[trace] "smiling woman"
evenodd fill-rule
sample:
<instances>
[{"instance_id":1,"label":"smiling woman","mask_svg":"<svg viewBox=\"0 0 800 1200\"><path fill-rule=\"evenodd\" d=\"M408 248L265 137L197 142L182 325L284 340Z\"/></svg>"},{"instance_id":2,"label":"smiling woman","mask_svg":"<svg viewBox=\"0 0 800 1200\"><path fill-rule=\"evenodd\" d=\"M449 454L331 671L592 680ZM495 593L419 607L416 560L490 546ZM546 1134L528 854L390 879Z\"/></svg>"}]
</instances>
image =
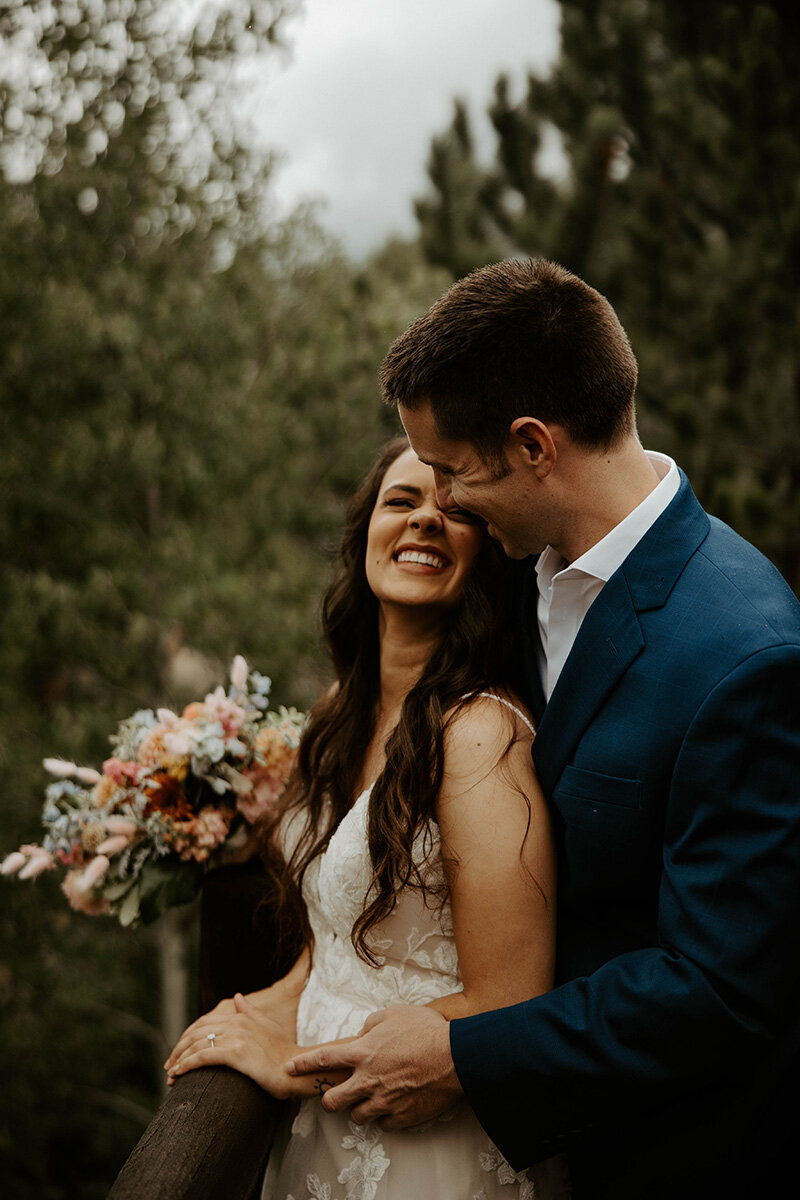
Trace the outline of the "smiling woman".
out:
<instances>
[{"instance_id":1,"label":"smiling woman","mask_svg":"<svg viewBox=\"0 0 800 1200\"><path fill-rule=\"evenodd\" d=\"M435 813L447 725L482 691L513 687L515 657L513 637L514 569L475 517L452 505L438 506L433 471L419 461L404 437L388 443L351 502L336 574L323 602L323 623L337 677L336 688L315 707L299 753L298 777L287 793L288 811L309 814L307 826L286 867L277 864L283 880L286 929L309 931L306 907L300 894L305 874L363 790L373 783L369 817L375 828L374 879L362 912L354 915L353 934L360 953L370 959L369 933L392 909L403 886L424 886L412 855L415 839ZM398 560L401 556L430 553L445 566Z\"/></svg>"},{"instance_id":2,"label":"smiling woman","mask_svg":"<svg viewBox=\"0 0 800 1200\"><path fill-rule=\"evenodd\" d=\"M473 567L485 536L482 526L476 517L452 504L445 509L438 506L433 470L419 461L414 451L408 447L387 470L369 525L366 558L367 582L381 606L383 621L387 616L387 606L450 608L458 601L467 575ZM402 619L402 613L395 612L393 617Z\"/></svg>"},{"instance_id":3,"label":"smiling woman","mask_svg":"<svg viewBox=\"0 0 800 1200\"><path fill-rule=\"evenodd\" d=\"M418 1007L435 1058L448 1043L448 1020L528 998L551 987L554 967L554 864L547 813L531 767L531 724L509 691L513 662L511 565L487 535L481 521L451 504L440 505L432 469L421 463L403 438L388 445L351 503L336 576L325 599L324 622L338 682L314 708L300 747L298 768L265 839L265 854L280 884L282 933L300 938L305 949L285 980L259 993L225 1002L186 1031L167 1063L172 1078L198 1066L225 1063L249 1075L275 1096L303 1101L272 1157L263 1197L331 1196L338 1180L351 1196L407 1200L429 1193L433 1178L439 1200L531 1196L534 1177L510 1169L461 1099L454 1071L445 1087L453 1119L413 1133L381 1131L357 1105L351 1119L321 1106L323 1093L347 1078L347 1070L295 1077L285 1067L300 1046L351 1041L375 1011L397 1003ZM561 1162L551 1161L535 1168L537 1195L549 1200L568 1195Z\"/></svg>"}]
</instances>

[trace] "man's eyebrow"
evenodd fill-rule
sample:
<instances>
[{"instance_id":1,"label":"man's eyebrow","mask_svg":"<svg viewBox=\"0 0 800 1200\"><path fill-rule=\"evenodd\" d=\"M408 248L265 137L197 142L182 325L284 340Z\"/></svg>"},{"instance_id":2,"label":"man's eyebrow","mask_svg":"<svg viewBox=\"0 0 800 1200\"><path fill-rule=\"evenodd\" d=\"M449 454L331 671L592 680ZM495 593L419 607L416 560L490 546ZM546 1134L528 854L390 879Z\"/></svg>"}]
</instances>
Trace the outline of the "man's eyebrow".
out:
<instances>
[{"instance_id":1,"label":"man's eyebrow","mask_svg":"<svg viewBox=\"0 0 800 1200\"><path fill-rule=\"evenodd\" d=\"M453 474L453 468L448 465L438 463L433 461L420 458L419 461L442 474Z\"/></svg>"}]
</instances>

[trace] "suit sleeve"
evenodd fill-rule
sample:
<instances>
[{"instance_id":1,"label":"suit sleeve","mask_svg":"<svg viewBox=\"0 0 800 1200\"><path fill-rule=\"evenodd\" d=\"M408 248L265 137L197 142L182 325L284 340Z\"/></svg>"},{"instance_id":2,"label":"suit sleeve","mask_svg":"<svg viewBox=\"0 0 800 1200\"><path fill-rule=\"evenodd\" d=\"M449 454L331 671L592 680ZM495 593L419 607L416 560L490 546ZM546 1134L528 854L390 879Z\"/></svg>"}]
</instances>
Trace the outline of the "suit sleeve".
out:
<instances>
[{"instance_id":1,"label":"suit sleeve","mask_svg":"<svg viewBox=\"0 0 800 1200\"><path fill-rule=\"evenodd\" d=\"M590 976L573 980L527 1003L451 1022L451 1047L459 1080L482 1125L517 1170L569 1145L569 1138L597 1122L618 1122L728 1073L745 1071L788 1026L800 1006L797 965L800 956L800 647L786 645L758 651L717 684L695 716L675 765L666 816L662 873L658 906L658 945L618 956Z\"/></svg>"}]
</instances>

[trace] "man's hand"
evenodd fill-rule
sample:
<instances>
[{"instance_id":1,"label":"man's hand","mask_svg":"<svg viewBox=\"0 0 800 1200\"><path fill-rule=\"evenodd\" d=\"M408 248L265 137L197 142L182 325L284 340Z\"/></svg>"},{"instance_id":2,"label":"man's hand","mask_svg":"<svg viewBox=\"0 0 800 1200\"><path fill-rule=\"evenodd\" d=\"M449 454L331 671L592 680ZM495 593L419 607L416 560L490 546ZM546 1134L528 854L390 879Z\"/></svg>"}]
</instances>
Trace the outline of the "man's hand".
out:
<instances>
[{"instance_id":1,"label":"man's hand","mask_svg":"<svg viewBox=\"0 0 800 1200\"><path fill-rule=\"evenodd\" d=\"M462 1094L450 1051L449 1024L442 1015L429 1007L396 1005L369 1017L359 1038L346 1045L321 1047L295 1057L287 1065L288 1074L300 1075L341 1068L352 1068L352 1074L346 1081L326 1091L322 1099L323 1108L331 1112L352 1109L351 1118L358 1124L377 1119L384 1130L395 1130L419 1124L436 1117L454 1105Z\"/></svg>"}]
</instances>

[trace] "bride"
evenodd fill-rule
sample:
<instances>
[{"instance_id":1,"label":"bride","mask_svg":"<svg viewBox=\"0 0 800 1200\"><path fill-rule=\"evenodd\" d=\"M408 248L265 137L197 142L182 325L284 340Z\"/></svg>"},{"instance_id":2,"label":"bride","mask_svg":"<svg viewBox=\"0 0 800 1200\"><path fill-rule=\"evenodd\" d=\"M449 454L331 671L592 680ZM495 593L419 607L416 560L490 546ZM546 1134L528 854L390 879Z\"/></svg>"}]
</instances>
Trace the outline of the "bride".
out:
<instances>
[{"instance_id":1,"label":"bride","mask_svg":"<svg viewBox=\"0 0 800 1200\"><path fill-rule=\"evenodd\" d=\"M511 566L473 516L455 507L438 507L432 469L420 463L403 438L386 446L351 504L336 578L326 594L323 617L338 681L315 707L301 744L299 766L265 839L268 859L281 878L283 932L301 935L304 950L288 976L267 990L223 1002L187 1029L165 1064L171 1080L199 1066L226 1064L250 1076L273 1095L299 1102L269 1158L263 1200L496 1200L553 1200L570 1195L563 1160L555 1158L519 1174L510 1169L463 1100L440 1120L397 1133L323 1110L320 1096L347 1072L294 1077L285 1068L300 1046L353 1039L373 1012L394 1003L432 1006L448 1020L520 1002L552 986L555 926L555 868L547 811L531 767L532 726L507 693L514 666Z\"/></svg>"}]
</instances>

